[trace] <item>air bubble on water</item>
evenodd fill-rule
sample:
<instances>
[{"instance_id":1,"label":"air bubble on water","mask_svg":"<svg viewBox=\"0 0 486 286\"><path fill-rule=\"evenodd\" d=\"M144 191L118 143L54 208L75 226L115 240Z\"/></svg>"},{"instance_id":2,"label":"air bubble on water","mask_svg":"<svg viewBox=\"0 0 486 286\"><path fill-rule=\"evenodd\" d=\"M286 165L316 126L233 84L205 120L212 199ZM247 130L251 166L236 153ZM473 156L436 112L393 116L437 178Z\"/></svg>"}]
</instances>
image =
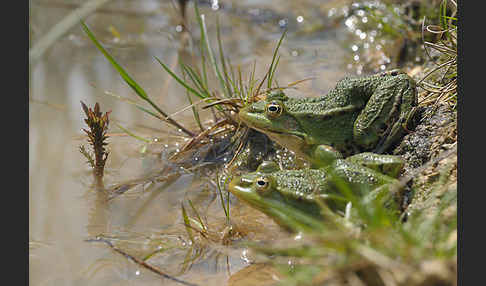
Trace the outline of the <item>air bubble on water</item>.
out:
<instances>
[{"instance_id":1,"label":"air bubble on water","mask_svg":"<svg viewBox=\"0 0 486 286\"><path fill-rule=\"evenodd\" d=\"M354 55L353 59L356 61L359 61L359 55Z\"/></svg>"},{"instance_id":2,"label":"air bubble on water","mask_svg":"<svg viewBox=\"0 0 486 286\"><path fill-rule=\"evenodd\" d=\"M351 30L353 30L355 27L355 18L353 17L348 18L345 22L345 25Z\"/></svg>"},{"instance_id":3,"label":"air bubble on water","mask_svg":"<svg viewBox=\"0 0 486 286\"><path fill-rule=\"evenodd\" d=\"M341 10L345 18L346 17L349 15L349 8L347 6L343 6Z\"/></svg>"},{"instance_id":4,"label":"air bubble on water","mask_svg":"<svg viewBox=\"0 0 486 286\"><path fill-rule=\"evenodd\" d=\"M182 25L177 25L175 28L176 32L182 32L183 29Z\"/></svg>"},{"instance_id":5,"label":"air bubble on water","mask_svg":"<svg viewBox=\"0 0 486 286\"><path fill-rule=\"evenodd\" d=\"M359 36L361 40L362 38L362 40L366 38L366 33L361 33Z\"/></svg>"},{"instance_id":6,"label":"air bubble on water","mask_svg":"<svg viewBox=\"0 0 486 286\"><path fill-rule=\"evenodd\" d=\"M331 8L328 13L328 17L331 17L335 15L337 10L336 8Z\"/></svg>"},{"instance_id":7,"label":"air bubble on water","mask_svg":"<svg viewBox=\"0 0 486 286\"><path fill-rule=\"evenodd\" d=\"M363 17L362 20L363 23L367 23L368 22L368 18L367 17Z\"/></svg>"},{"instance_id":8,"label":"air bubble on water","mask_svg":"<svg viewBox=\"0 0 486 286\"><path fill-rule=\"evenodd\" d=\"M212 9L214 10L218 10L219 8L218 0L213 0L211 6Z\"/></svg>"},{"instance_id":9,"label":"air bubble on water","mask_svg":"<svg viewBox=\"0 0 486 286\"><path fill-rule=\"evenodd\" d=\"M242 260L248 263L251 261L248 257L248 250L246 249L242 251L241 258Z\"/></svg>"},{"instance_id":10,"label":"air bubble on water","mask_svg":"<svg viewBox=\"0 0 486 286\"><path fill-rule=\"evenodd\" d=\"M135 275L138 275L136 276L140 275L140 270L137 270L135 273Z\"/></svg>"},{"instance_id":11,"label":"air bubble on water","mask_svg":"<svg viewBox=\"0 0 486 286\"><path fill-rule=\"evenodd\" d=\"M358 50L358 46L357 45L354 45L350 48L354 51L357 51Z\"/></svg>"},{"instance_id":12,"label":"air bubble on water","mask_svg":"<svg viewBox=\"0 0 486 286\"><path fill-rule=\"evenodd\" d=\"M291 52L291 55L295 57L298 56L298 52L295 50Z\"/></svg>"}]
</instances>

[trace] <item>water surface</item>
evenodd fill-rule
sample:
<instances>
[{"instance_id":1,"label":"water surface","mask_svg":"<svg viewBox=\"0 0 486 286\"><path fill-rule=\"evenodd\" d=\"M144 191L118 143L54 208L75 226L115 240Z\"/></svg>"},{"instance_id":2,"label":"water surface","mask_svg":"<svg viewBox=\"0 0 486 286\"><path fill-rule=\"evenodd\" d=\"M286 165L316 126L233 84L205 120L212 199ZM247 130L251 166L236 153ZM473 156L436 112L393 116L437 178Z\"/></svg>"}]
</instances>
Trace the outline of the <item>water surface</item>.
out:
<instances>
[{"instance_id":1,"label":"water surface","mask_svg":"<svg viewBox=\"0 0 486 286\"><path fill-rule=\"evenodd\" d=\"M78 151L79 144L87 144L81 129L85 127L80 100L91 106L98 101L103 111L111 110L110 153L106 168L105 185L109 185L140 178L165 166L166 147L184 143L180 134L174 128L107 94L113 94L141 102L82 31L80 26L75 26L52 46L39 60L30 66L29 145L29 255L30 285L150 285L177 285L142 268L100 243L89 243L83 240L102 234L111 237L133 255L141 258L154 251L161 250L149 262L170 274L200 285L223 285L235 274L249 265L246 248L224 247L220 244L208 245L199 259L190 267L185 268L183 263L190 248L182 221L180 205L190 199L216 229L224 227L224 215L213 185L205 178L187 174L167 183L140 186L109 202L92 188L93 179L85 159ZM262 78L271 61L273 51L285 27L289 31L280 49L281 58L275 79L282 85L306 78L314 78L300 85L297 90L287 90L290 96L317 96L330 90L338 79L350 74L345 62L344 26L326 25L327 1L213 1L213 6L201 4L201 13L205 14L209 33L216 40L216 17L219 17L224 51L234 66L240 65L245 78L256 62L256 77ZM181 53L180 17L172 1L112 1L87 18L86 23L117 60L162 108L172 113L188 105L184 90L164 72L153 56L176 68L178 57L187 63L200 61L199 56L189 57L191 44ZM31 46L83 1L45 1L30 1ZM235 223L247 224L249 233L246 239L271 239L285 234L266 217L232 198L231 213ZM191 1L187 6L188 26L193 35L192 48L196 49L200 41ZM156 141L149 145L145 153L139 152L146 144L124 134L114 123L119 124L143 137ZM192 113L188 110L174 117L193 129Z\"/></svg>"}]
</instances>

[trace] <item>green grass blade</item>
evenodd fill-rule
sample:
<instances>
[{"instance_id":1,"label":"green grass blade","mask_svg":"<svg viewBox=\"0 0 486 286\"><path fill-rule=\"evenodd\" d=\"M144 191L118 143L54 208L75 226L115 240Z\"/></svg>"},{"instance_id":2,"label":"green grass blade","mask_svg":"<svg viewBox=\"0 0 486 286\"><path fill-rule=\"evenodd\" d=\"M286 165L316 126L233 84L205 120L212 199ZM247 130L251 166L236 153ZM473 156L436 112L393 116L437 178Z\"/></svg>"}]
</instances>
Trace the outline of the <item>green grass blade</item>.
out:
<instances>
[{"instance_id":1,"label":"green grass blade","mask_svg":"<svg viewBox=\"0 0 486 286\"><path fill-rule=\"evenodd\" d=\"M232 97L232 92L230 88L229 77L228 73L224 56L223 48L220 33L219 17L216 18L217 28L217 36L218 46L221 64L225 81L225 86L229 97Z\"/></svg>"},{"instance_id":2,"label":"green grass blade","mask_svg":"<svg viewBox=\"0 0 486 286\"><path fill-rule=\"evenodd\" d=\"M203 87L203 83L201 80L199 75L193 70L189 66L183 65L182 68L188 75L191 80L195 86L199 89L203 98L208 98L207 102L209 103L213 101L213 99L210 99L210 94L208 90L204 85ZM218 105L214 107L220 111L222 111L222 107Z\"/></svg>"},{"instance_id":3,"label":"green grass blade","mask_svg":"<svg viewBox=\"0 0 486 286\"><path fill-rule=\"evenodd\" d=\"M205 17L199 13L199 10L197 4L195 4L195 10L198 22L200 27L201 33L201 37L204 41L206 45L205 47L208 54L211 65L215 74L218 79L222 89L223 93L226 97L229 97L223 78L220 72L213 53L208 36L207 35L207 31L205 21Z\"/></svg>"},{"instance_id":4,"label":"green grass blade","mask_svg":"<svg viewBox=\"0 0 486 286\"><path fill-rule=\"evenodd\" d=\"M201 123L199 114L193 103L191 96L189 93L189 92L186 88L186 95L190 105L193 113L194 119L198 125L202 133L204 130L204 129ZM183 69L182 73L185 81L185 74ZM181 62L181 70L183 65Z\"/></svg>"},{"instance_id":5,"label":"green grass blade","mask_svg":"<svg viewBox=\"0 0 486 286\"><path fill-rule=\"evenodd\" d=\"M284 32L282 34L273 55L271 64L268 71L269 75L268 80L267 78L268 86L267 86L270 90L271 86L273 77L273 73L275 72L274 64L278 51L279 48L287 32L287 30L284 30Z\"/></svg>"},{"instance_id":6,"label":"green grass blade","mask_svg":"<svg viewBox=\"0 0 486 286\"><path fill-rule=\"evenodd\" d=\"M119 73L125 81L142 99L150 101L146 93L128 74L114 59L104 48L95 37L83 21L80 22L84 30L97 47L104 55ZM167 117L167 113L163 112L160 113Z\"/></svg>"},{"instance_id":7,"label":"green grass blade","mask_svg":"<svg viewBox=\"0 0 486 286\"><path fill-rule=\"evenodd\" d=\"M166 66L159 58L155 57L154 57L164 69L165 70L180 84L184 87L189 91L198 97L204 99L205 97L191 87L181 79Z\"/></svg>"},{"instance_id":8,"label":"green grass blade","mask_svg":"<svg viewBox=\"0 0 486 286\"><path fill-rule=\"evenodd\" d=\"M182 70L186 72L196 88L198 89L201 95L205 98L211 97L210 96L210 94L207 88L204 84L199 75L189 66L182 64Z\"/></svg>"},{"instance_id":9,"label":"green grass blade","mask_svg":"<svg viewBox=\"0 0 486 286\"><path fill-rule=\"evenodd\" d=\"M135 105L135 107L150 115L152 115L152 116L161 120L165 120L166 119L162 117L158 114L143 107L138 105Z\"/></svg>"},{"instance_id":10,"label":"green grass blade","mask_svg":"<svg viewBox=\"0 0 486 286\"><path fill-rule=\"evenodd\" d=\"M197 20L200 28L201 37L200 42L200 51L201 59L202 79L205 87L209 86L208 85L208 82L206 68L205 44L204 46L205 40L205 36L200 19L200 15L198 7L197 1L195 1L194 4L195 11Z\"/></svg>"},{"instance_id":11,"label":"green grass blade","mask_svg":"<svg viewBox=\"0 0 486 286\"><path fill-rule=\"evenodd\" d=\"M96 38L83 21L80 21L83 29L96 46L103 54L117 71L127 84L134 90L137 95L145 101L149 103L152 107L165 117L165 120L172 124L185 133L190 136L194 136L193 133L188 130L178 123L172 119L168 118L167 114L162 110L154 103L150 99L146 93L128 74L115 60L106 50Z\"/></svg>"},{"instance_id":12,"label":"green grass blade","mask_svg":"<svg viewBox=\"0 0 486 286\"><path fill-rule=\"evenodd\" d=\"M448 16L446 15L447 11L447 0L443 0L440 5L439 8L440 13L439 18L440 23L443 29L446 30L448 29L447 19L444 17Z\"/></svg>"},{"instance_id":13,"label":"green grass blade","mask_svg":"<svg viewBox=\"0 0 486 286\"><path fill-rule=\"evenodd\" d=\"M114 97L120 100L128 103L135 106L135 107L152 116L160 120L165 121L165 118L161 117L160 115L141 106L137 104L134 100L120 96L116 94L106 91L105 90L104 94L110 96Z\"/></svg>"},{"instance_id":14,"label":"green grass blade","mask_svg":"<svg viewBox=\"0 0 486 286\"><path fill-rule=\"evenodd\" d=\"M224 211L227 220L228 226L230 221L229 218L229 213L224 202L223 194L222 193L219 175L217 172L216 177L217 183L217 187L218 193L220 197L222 207Z\"/></svg>"},{"instance_id":15,"label":"green grass blade","mask_svg":"<svg viewBox=\"0 0 486 286\"><path fill-rule=\"evenodd\" d=\"M189 204L193 210L196 215L200 225L203 230L207 230L207 228L203 221L202 220L198 212L194 206L191 200L188 200Z\"/></svg>"},{"instance_id":16,"label":"green grass blade","mask_svg":"<svg viewBox=\"0 0 486 286\"><path fill-rule=\"evenodd\" d=\"M190 221L187 214L183 204L181 202L181 206L182 214L186 230L190 239L193 244L194 242L194 240L191 227Z\"/></svg>"},{"instance_id":17,"label":"green grass blade","mask_svg":"<svg viewBox=\"0 0 486 286\"><path fill-rule=\"evenodd\" d=\"M114 124L124 132L130 136L136 139L143 141L147 143L148 143L152 142L150 140L136 135L131 132L125 128L120 125L116 123Z\"/></svg>"}]
</instances>

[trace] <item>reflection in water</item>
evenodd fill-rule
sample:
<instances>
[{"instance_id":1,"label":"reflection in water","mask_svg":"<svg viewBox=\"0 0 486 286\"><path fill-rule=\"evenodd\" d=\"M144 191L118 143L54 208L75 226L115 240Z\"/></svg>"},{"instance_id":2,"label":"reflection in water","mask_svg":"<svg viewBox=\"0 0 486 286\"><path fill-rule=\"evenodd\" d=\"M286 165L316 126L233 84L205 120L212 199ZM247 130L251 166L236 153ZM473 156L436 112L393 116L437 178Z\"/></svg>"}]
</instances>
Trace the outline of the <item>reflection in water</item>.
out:
<instances>
[{"instance_id":1,"label":"reflection in water","mask_svg":"<svg viewBox=\"0 0 486 286\"><path fill-rule=\"evenodd\" d=\"M134 100L138 100L132 91L83 33L80 27L75 27L64 37L54 44L38 62L31 66L29 121L29 241L39 246L30 249L30 285L160 285L161 278L143 269L102 245L83 242L101 233L115 238L133 255L140 258L156 253L148 262L182 279L204 285L219 285L248 264L241 250L235 246L224 247L219 243L208 243L204 249L195 247L188 240L181 216L181 204L189 199L218 232L225 227L225 218L213 186L204 177L185 174L169 182L138 186L111 201L107 195L92 188L93 178L84 158L78 151L78 146L86 143L81 131L84 126L80 100L91 106L98 101L103 111L112 110L111 119L145 138L159 137L157 144L152 144L153 152L139 153L144 143L127 136L117 136L122 132L111 124L110 152L105 173L105 186L144 177L148 172L162 169L166 162L160 155L166 144L175 144L174 129L122 101L107 95L105 91ZM281 34L277 21L287 17L290 31L280 50L281 58L276 78L281 86L308 77L317 78L300 85L298 90L287 90L290 96L314 96L329 90L344 73L341 60L342 50L331 33L320 31L299 36L299 28L325 17L316 9L322 1L307 0L257 8L255 1L218 1L219 9L215 12L207 6L201 6L211 38L215 40L215 15L220 15L221 33L224 50L234 66L241 66L243 78L248 74L256 61L256 76L263 77L271 60L273 50ZM187 6L188 25L193 36L187 49L175 28L181 22L170 1L113 1L113 5L85 19L91 29L128 72L164 110L174 112L188 105L184 90L165 73L153 57L157 57L176 70L180 60L194 66L198 61L199 36L191 2ZM247 239L267 239L279 231L271 221L232 198L232 219L247 230ZM32 42L36 41L75 7L46 5L55 1L35 1L31 6ZM141 12L153 9L159 14L134 15L112 12L129 9ZM191 109L176 116L192 128ZM117 41L108 27L114 27L121 34ZM209 76L213 87L217 86L215 79ZM178 285L164 279L164 285ZM298 24L297 15L305 19ZM195 264L185 263L193 257ZM301 7L312 7L312 13ZM270 17L268 11L279 17ZM247 11L243 15L234 11ZM148 128L134 128L141 125Z\"/></svg>"},{"instance_id":2,"label":"reflection in water","mask_svg":"<svg viewBox=\"0 0 486 286\"><path fill-rule=\"evenodd\" d=\"M109 211L108 208L108 193L102 190L92 189L87 191L95 194L94 199L91 203L92 207L88 213L88 223L86 226L86 232L90 237L94 237L100 234L105 233L109 233L108 224Z\"/></svg>"}]
</instances>

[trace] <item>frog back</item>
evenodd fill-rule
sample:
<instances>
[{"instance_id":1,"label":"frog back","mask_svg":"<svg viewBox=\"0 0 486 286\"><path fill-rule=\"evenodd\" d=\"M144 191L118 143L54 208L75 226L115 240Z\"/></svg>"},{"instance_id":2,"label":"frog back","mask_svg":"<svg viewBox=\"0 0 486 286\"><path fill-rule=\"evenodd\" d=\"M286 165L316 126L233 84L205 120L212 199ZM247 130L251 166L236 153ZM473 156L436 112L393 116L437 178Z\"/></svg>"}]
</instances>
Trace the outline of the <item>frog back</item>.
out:
<instances>
[{"instance_id":1,"label":"frog back","mask_svg":"<svg viewBox=\"0 0 486 286\"><path fill-rule=\"evenodd\" d=\"M323 169L302 169L300 170L284 170L273 173L272 175L275 181L276 188L281 195L283 200L287 204L300 209L305 209L306 212L314 213L316 215L320 215L320 208L316 200L320 199L324 202L326 202L331 209L342 209L345 205L345 201L341 200L342 196L337 188L335 188L329 178L327 171Z\"/></svg>"},{"instance_id":2,"label":"frog back","mask_svg":"<svg viewBox=\"0 0 486 286\"><path fill-rule=\"evenodd\" d=\"M354 124L366 101L331 92L332 93L319 98L303 99L298 103L290 107L289 111L300 125L309 138L307 143L311 145L320 145L322 144L330 146L341 152L345 157L363 151L353 142L353 132Z\"/></svg>"}]
</instances>

